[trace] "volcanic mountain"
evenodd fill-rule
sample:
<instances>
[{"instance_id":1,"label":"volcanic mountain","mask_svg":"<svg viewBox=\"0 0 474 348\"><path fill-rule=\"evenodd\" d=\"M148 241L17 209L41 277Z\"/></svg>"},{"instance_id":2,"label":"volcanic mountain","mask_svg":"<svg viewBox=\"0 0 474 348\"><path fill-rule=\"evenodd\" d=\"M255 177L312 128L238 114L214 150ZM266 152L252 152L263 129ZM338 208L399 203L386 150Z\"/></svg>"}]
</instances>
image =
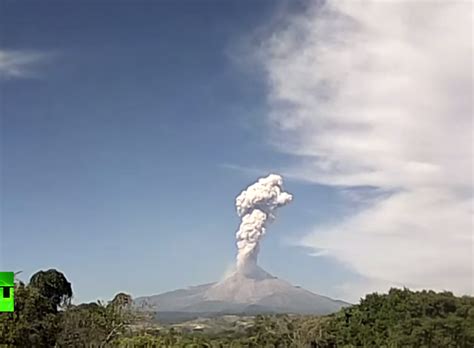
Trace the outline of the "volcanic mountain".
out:
<instances>
[{"instance_id":1,"label":"volcanic mountain","mask_svg":"<svg viewBox=\"0 0 474 348\"><path fill-rule=\"evenodd\" d=\"M233 273L222 281L173 291L153 296L136 298L134 302L137 307L144 310L156 312L164 317L166 313L181 313L182 317L197 316L214 316L218 314L248 314L281 313L315 314L322 315L335 312L349 304L345 302L328 298L293 285L272 275L256 265L250 270L240 270Z\"/></svg>"},{"instance_id":2,"label":"volcanic mountain","mask_svg":"<svg viewBox=\"0 0 474 348\"><path fill-rule=\"evenodd\" d=\"M277 209L290 203L294 197L289 193L284 191L282 186L283 180L281 176L276 174L270 174L249 186L237 196L235 200L237 213L241 219L236 235L237 254L236 261L236 271L222 281L174 291L148 297L136 298L135 305L139 308L156 312L190 313L213 314L301 313L306 314L327 314L337 311L348 303L331 299L294 286L287 282L277 278L266 272L258 266L257 261L260 248L260 242L265 234L268 226L275 218Z\"/></svg>"}]
</instances>

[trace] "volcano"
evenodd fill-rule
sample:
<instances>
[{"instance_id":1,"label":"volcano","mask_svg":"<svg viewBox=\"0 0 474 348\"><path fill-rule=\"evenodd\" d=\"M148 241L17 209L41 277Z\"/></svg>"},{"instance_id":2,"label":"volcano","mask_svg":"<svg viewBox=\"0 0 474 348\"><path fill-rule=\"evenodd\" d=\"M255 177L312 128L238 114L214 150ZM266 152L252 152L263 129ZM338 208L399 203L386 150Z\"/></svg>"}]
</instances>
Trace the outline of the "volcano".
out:
<instances>
[{"instance_id":1,"label":"volcano","mask_svg":"<svg viewBox=\"0 0 474 348\"><path fill-rule=\"evenodd\" d=\"M316 294L271 275L256 265L252 269L238 270L220 282L200 285L146 297L137 298L134 302L137 307L144 310L156 312L160 316L164 317L166 313L181 314L181 317L211 316L229 314L251 315L256 314L285 313L325 315L335 312L349 304L343 301L336 300Z\"/></svg>"},{"instance_id":2,"label":"volcano","mask_svg":"<svg viewBox=\"0 0 474 348\"><path fill-rule=\"evenodd\" d=\"M342 301L334 300L295 286L268 273L258 266L257 261L260 248L260 243L267 230L268 225L275 220L277 209L290 203L294 197L289 193L284 191L282 186L283 180L281 176L276 174L271 174L256 181L238 195L235 200L237 213L241 219L236 235L237 254L236 261L236 271L222 281L173 291L148 297L137 298L134 303L138 308L159 313L180 313L184 315L192 313L204 315L230 314L292 313L324 315L335 312L348 304Z\"/></svg>"}]
</instances>

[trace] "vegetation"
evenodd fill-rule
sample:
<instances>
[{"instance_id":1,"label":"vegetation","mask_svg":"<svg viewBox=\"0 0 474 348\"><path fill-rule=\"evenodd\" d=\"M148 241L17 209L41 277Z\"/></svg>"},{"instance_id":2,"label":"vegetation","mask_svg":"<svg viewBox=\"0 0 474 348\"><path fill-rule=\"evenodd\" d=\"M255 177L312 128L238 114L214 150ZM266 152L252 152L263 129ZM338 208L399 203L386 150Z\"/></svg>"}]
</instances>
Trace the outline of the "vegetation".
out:
<instances>
[{"instance_id":1,"label":"vegetation","mask_svg":"<svg viewBox=\"0 0 474 348\"><path fill-rule=\"evenodd\" d=\"M329 324L327 329L329 341L339 346L349 345L371 347L474 347L474 299L470 297L459 298L448 292L438 293L431 291L413 292L407 289L391 289L387 295L370 294L360 304L346 309L336 314Z\"/></svg>"},{"instance_id":2,"label":"vegetation","mask_svg":"<svg viewBox=\"0 0 474 348\"><path fill-rule=\"evenodd\" d=\"M66 279L63 274L55 270L49 270L45 272L39 272L33 275L28 286L20 282L16 285L15 292L15 312L11 313L0 313L0 344L5 344L10 346L27 347L49 347L54 346L57 336L61 331L59 310L63 306L67 306L72 296L71 284Z\"/></svg>"},{"instance_id":3,"label":"vegetation","mask_svg":"<svg viewBox=\"0 0 474 348\"><path fill-rule=\"evenodd\" d=\"M92 346L97 347L107 345L125 333L127 326L133 323L134 317L129 309L131 302L131 296L120 293L107 305L100 302L96 303L83 304L76 306L71 306L61 313L60 317L61 323L61 330L57 336L57 345L61 347L83 347Z\"/></svg>"},{"instance_id":4,"label":"vegetation","mask_svg":"<svg viewBox=\"0 0 474 348\"><path fill-rule=\"evenodd\" d=\"M455 297L450 292L437 293L430 291L414 292L407 289L391 289L388 294L370 294L357 305L352 306L330 316L323 317L290 315L256 316L249 325L235 327L217 332L197 332L177 327L162 328L152 324L151 319L144 314L134 312L131 306L131 296L122 293L118 294L108 304L100 302L76 305L71 304L72 291L71 285L63 274L55 270L40 271L32 276L28 284L17 282L15 292L15 313L0 313L0 346L5 347L296 347L328 348L333 347L474 347L474 299L470 297Z\"/></svg>"}]
</instances>

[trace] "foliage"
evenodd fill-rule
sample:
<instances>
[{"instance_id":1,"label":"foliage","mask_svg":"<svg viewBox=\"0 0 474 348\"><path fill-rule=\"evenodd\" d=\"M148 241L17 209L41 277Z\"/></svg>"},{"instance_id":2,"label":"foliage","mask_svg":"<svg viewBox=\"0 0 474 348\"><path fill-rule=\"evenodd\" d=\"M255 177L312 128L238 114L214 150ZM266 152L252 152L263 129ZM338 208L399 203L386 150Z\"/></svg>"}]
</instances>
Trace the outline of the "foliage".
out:
<instances>
[{"instance_id":1,"label":"foliage","mask_svg":"<svg viewBox=\"0 0 474 348\"><path fill-rule=\"evenodd\" d=\"M413 292L407 289L391 289L387 295L375 294L368 295L357 305L344 309L335 315L325 329L326 339L332 344L339 346L388 347L474 347L474 299L470 297L455 297L451 292L436 293L432 291Z\"/></svg>"},{"instance_id":2,"label":"foliage","mask_svg":"<svg viewBox=\"0 0 474 348\"><path fill-rule=\"evenodd\" d=\"M150 323L150 318L133 311L131 296L120 292L107 304L99 302L76 305L69 304L72 294L71 285L63 274L55 270L39 271L32 276L29 284L17 283L15 287L15 313L0 313L0 346L37 347L211 347L256 347L320 348L343 347L431 347L474 347L474 297L456 297L449 292L437 293L431 291L413 292L407 289L391 289L388 294L370 294L358 304L344 309L332 315L323 317L290 315L257 315L250 325L219 332L197 332L167 328L155 328Z\"/></svg>"},{"instance_id":3,"label":"foliage","mask_svg":"<svg viewBox=\"0 0 474 348\"><path fill-rule=\"evenodd\" d=\"M65 311L61 313L61 331L58 335L57 340L57 344L64 347L79 346L102 346L109 343L126 332L129 325L133 323L134 317L129 309L132 301L131 296L120 292L114 298L107 306L99 301L96 303L83 304L76 306L69 306Z\"/></svg>"},{"instance_id":4,"label":"foliage","mask_svg":"<svg viewBox=\"0 0 474 348\"><path fill-rule=\"evenodd\" d=\"M107 305L100 302L74 306L69 303L72 296L72 287L63 274L55 270L39 271L32 276L28 285L20 282L15 285L15 311L11 313L0 313L0 346L39 347L103 346L111 342L126 331L132 320L132 315L128 308L131 303L131 297L123 293L119 294Z\"/></svg>"},{"instance_id":5,"label":"foliage","mask_svg":"<svg viewBox=\"0 0 474 348\"><path fill-rule=\"evenodd\" d=\"M132 303L132 299L130 295L123 293L118 293L113 299L110 304L116 308L128 308Z\"/></svg>"},{"instance_id":6,"label":"foliage","mask_svg":"<svg viewBox=\"0 0 474 348\"><path fill-rule=\"evenodd\" d=\"M55 311L61 306L69 304L70 300L72 297L72 290L71 283L68 282L64 274L54 269L52 269L45 271L40 271L34 274L30 279L29 286L37 289L42 296L47 299L52 306L54 311Z\"/></svg>"},{"instance_id":7,"label":"foliage","mask_svg":"<svg viewBox=\"0 0 474 348\"><path fill-rule=\"evenodd\" d=\"M45 347L54 345L55 338L60 329L57 317L57 309L37 288L26 286L22 282L15 285L15 311L12 313L0 313L0 344L24 347L30 346Z\"/></svg>"}]
</instances>

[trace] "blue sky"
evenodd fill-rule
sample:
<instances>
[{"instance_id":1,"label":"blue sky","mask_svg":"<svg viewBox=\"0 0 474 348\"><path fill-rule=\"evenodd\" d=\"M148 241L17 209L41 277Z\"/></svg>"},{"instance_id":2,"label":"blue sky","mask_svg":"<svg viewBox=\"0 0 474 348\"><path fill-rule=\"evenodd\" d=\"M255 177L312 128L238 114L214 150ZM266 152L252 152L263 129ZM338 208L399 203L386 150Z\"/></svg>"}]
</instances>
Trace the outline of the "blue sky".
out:
<instances>
[{"instance_id":1,"label":"blue sky","mask_svg":"<svg viewBox=\"0 0 474 348\"><path fill-rule=\"evenodd\" d=\"M280 210L262 245L259 264L269 272L316 292L353 301L371 291L385 291L391 286L451 290L459 294L473 294L472 181L472 22L472 4L463 1L440 5L433 2L260 1L21 1L0 0L0 84L2 200L0 269L22 271L23 281L36 271L54 267L64 272L73 285L76 301L108 299L121 290L139 296L219 280L235 259L234 235L239 223L233 202L237 194L260 176L276 171L285 177L285 190L294 194L294 202Z\"/></svg>"},{"instance_id":2,"label":"blue sky","mask_svg":"<svg viewBox=\"0 0 474 348\"><path fill-rule=\"evenodd\" d=\"M267 169L278 169L287 159L267 145L264 118L266 110L264 81L255 69L246 69L233 56L242 42L275 16L277 4L269 1L245 2L236 1L128 2L12 2L2 1L2 49L38 56L20 76L6 76L2 81L2 269L23 271L23 280L39 269L54 267L64 272L72 283L78 301L108 298L120 290L139 296L219 279L235 257L234 233L239 225L233 201L238 193ZM338 193L326 187L289 181L285 187L296 196L294 203L282 211L279 221L273 225L262 247L261 265L281 277L319 292L330 294L332 285L347 273L334 262L312 258L305 249L287 245L314 222L334 219L346 208ZM266 169L253 173L232 169L232 165Z\"/></svg>"}]
</instances>

